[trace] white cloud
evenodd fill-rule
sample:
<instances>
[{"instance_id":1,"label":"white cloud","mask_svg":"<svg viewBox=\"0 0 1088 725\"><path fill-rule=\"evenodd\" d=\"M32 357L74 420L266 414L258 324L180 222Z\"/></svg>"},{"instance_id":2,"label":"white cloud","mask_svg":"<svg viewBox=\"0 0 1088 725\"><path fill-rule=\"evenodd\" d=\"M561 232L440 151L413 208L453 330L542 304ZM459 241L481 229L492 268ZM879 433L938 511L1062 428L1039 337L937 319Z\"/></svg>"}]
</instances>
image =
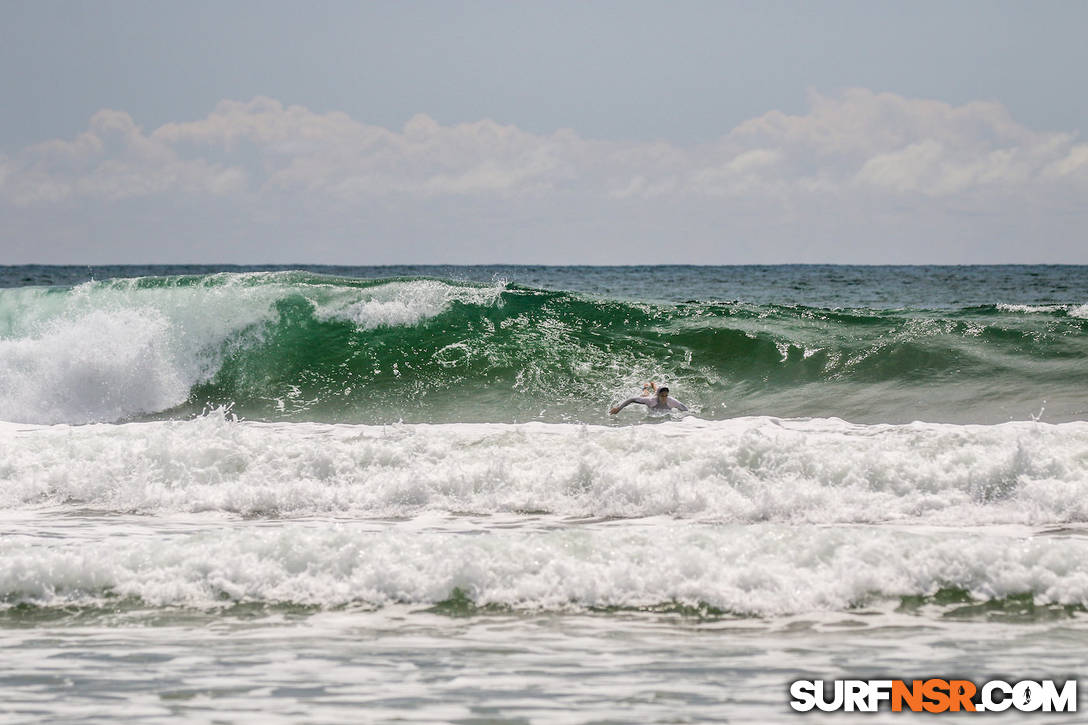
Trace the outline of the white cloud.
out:
<instances>
[{"instance_id":1,"label":"white cloud","mask_svg":"<svg viewBox=\"0 0 1088 725\"><path fill-rule=\"evenodd\" d=\"M539 231L576 208L584 228L623 228L635 207L642 218L681 219L706 237L742 212L757 219L745 233L759 233L786 223L828 226L831 215L844 220L841 225L903 222L939 224L938 214L964 211L1009 221L1009 214L1080 213L1088 194L1088 146L1066 133L1041 133L1019 125L998 102L973 102L961 106L853 88L836 95L811 94L809 112L795 116L773 111L743 123L712 142L687 148L661 141L640 143L586 139L567 129L540 135L488 120L446 126L421 113L396 130L367 124L342 113L321 114L266 98L222 102L202 120L169 123L147 133L122 111L102 110L75 139L47 141L0 159L0 199L13 208L43 211L85 201L100 205L131 200L221 200L234 206L240 219L281 219L285 209L312 221L313 232L352 221L357 209L369 209L367 220L385 212L386 235L396 236L397 215L435 216L436 223L452 231L474 229L480 217L511 218Z\"/></svg>"},{"instance_id":2,"label":"white cloud","mask_svg":"<svg viewBox=\"0 0 1088 725\"><path fill-rule=\"evenodd\" d=\"M103 109L90 118L89 129L71 141L53 140L31 146L6 164L6 172L0 180L0 191L7 200L17 205L54 204L76 198L86 198L98 201L111 201L176 193L224 195L237 193L245 187L245 174L241 169L201 158L183 159L169 143L143 133L127 113Z\"/></svg>"},{"instance_id":3,"label":"white cloud","mask_svg":"<svg viewBox=\"0 0 1088 725\"><path fill-rule=\"evenodd\" d=\"M1080 174L1082 179L1088 174L1088 144L1078 144L1069 149L1068 153L1057 160L1048 165L1044 171L1044 176L1053 177L1062 177Z\"/></svg>"},{"instance_id":4,"label":"white cloud","mask_svg":"<svg viewBox=\"0 0 1088 725\"><path fill-rule=\"evenodd\" d=\"M585 143L572 133L561 131L548 136L535 135L489 120L444 127L423 113L410 119L399 133L356 121L341 113L315 114L299 106L284 107L273 99L259 98L247 103L223 101L209 117L197 122L167 124L151 134L154 140L171 145L200 145L210 153L230 154L245 142L260 152L265 170L262 186L269 190L322 193L349 200L364 196L399 193L429 196L485 193L499 195L545 192L577 172L577 147Z\"/></svg>"}]
</instances>

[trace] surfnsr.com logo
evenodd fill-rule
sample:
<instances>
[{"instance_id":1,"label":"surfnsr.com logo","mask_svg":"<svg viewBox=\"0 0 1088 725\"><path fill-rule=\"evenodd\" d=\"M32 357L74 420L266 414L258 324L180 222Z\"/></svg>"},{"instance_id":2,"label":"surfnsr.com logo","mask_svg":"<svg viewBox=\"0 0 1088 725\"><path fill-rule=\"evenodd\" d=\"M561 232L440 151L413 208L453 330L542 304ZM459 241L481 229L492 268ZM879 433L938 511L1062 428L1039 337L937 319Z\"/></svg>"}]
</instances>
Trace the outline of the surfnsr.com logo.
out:
<instances>
[{"instance_id":1,"label":"surfnsr.com logo","mask_svg":"<svg viewBox=\"0 0 1088 725\"><path fill-rule=\"evenodd\" d=\"M930 678L925 680L835 680L826 683L822 680L797 680L790 684L791 708L804 713L816 709L827 712L838 711L877 712L885 702L893 712L907 711L936 713L951 712L1000 712L1012 709L1023 712L1077 712L1077 680L1067 680L1060 687L1052 680L1024 680L1013 683L992 679L979 686L968 680Z\"/></svg>"}]
</instances>

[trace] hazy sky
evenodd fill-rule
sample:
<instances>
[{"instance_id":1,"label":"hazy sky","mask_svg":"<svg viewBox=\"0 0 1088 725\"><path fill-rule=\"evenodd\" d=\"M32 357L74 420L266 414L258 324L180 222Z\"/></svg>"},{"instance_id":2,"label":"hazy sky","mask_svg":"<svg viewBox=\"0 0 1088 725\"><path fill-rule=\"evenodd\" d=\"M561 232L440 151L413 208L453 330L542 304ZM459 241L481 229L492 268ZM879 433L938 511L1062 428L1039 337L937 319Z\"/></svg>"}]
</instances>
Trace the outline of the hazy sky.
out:
<instances>
[{"instance_id":1,"label":"hazy sky","mask_svg":"<svg viewBox=\"0 0 1088 725\"><path fill-rule=\"evenodd\" d=\"M1086 2L488 2L0 2L0 263L216 262L439 263L731 263L770 262L949 263L1088 262L1088 67Z\"/></svg>"}]
</instances>

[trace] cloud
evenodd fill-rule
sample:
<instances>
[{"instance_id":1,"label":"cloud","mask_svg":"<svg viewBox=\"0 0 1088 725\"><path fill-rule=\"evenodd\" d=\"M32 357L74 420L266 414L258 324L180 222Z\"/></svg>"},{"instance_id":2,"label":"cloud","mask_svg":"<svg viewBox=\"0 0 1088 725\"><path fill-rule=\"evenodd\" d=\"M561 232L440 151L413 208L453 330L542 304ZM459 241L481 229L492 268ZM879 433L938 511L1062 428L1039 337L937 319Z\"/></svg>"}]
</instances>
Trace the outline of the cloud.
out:
<instances>
[{"instance_id":1,"label":"cloud","mask_svg":"<svg viewBox=\"0 0 1088 725\"><path fill-rule=\"evenodd\" d=\"M224 101L204 120L166 124L146 135L124 111L102 110L91 118L88 130L71 141L55 140L30 147L5 167L4 193L13 203L53 203L72 196L118 199L168 193L242 194L251 175L255 191L325 194L348 200L377 195L404 194L424 197L479 194L503 198L575 190L614 198L653 197L665 194L748 195L841 191L860 185L895 193L944 197L987 186L1017 186L1023 190L1043 181L1082 175L1088 168L1088 152L1068 134L1040 134L1016 124L1000 104L979 102L958 106L853 88L838 96L812 95L809 114L793 116L774 111L741 124L714 143L687 149L665 143L623 144L583 139L569 129L542 136L488 120L445 126L420 113L397 132L359 122L341 113L320 114L263 97L248 102ZM242 150L256 154L257 162L247 169Z\"/></svg>"},{"instance_id":2,"label":"cloud","mask_svg":"<svg viewBox=\"0 0 1088 725\"><path fill-rule=\"evenodd\" d=\"M0 177L0 192L6 200L18 206L52 204L82 198L108 202L132 198L177 193L222 195L236 193L244 187L245 175L240 169L200 158L183 160L172 146L144 133L127 113L103 109L91 117L88 129L71 141L52 140L29 147L12 159L5 160L5 172Z\"/></svg>"},{"instance_id":3,"label":"cloud","mask_svg":"<svg viewBox=\"0 0 1088 725\"><path fill-rule=\"evenodd\" d=\"M894 94L852 89L838 96L811 95L811 111L796 117L773 111L739 125L713 146L719 158L698 176L701 180L718 179L735 193L761 188L755 182L762 179L764 188L788 188L793 194L873 192L885 193L891 203L901 203L915 195L933 198L948 198L970 192L992 190L996 201L1003 192L1050 193L1047 168L1057 163L1062 170L1076 152L1071 134L1037 133L1016 123L999 103L976 102L957 107L937 101L905 98ZM775 160L760 169L750 169L746 159ZM737 183L747 175L749 183Z\"/></svg>"},{"instance_id":4,"label":"cloud","mask_svg":"<svg viewBox=\"0 0 1088 725\"><path fill-rule=\"evenodd\" d=\"M1070 177L1079 175L1082 181L1088 171L1088 144L1078 144L1070 149L1068 153L1048 165L1044 170L1044 177Z\"/></svg>"},{"instance_id":5,"label":"cloud","mask_svg":"<svg viewBox=\"0 0 1088 725\"><path fill-rule=\"evenodd\" d=\"M578 149L585 143L568 130L540 136L489 120L444 127L426 115L416 115L398 132L358 122L341 113L315 114L300 106L285 107L273 99L258 98L246 103L224 101L205 119L196 122L167 124L153 132L152 139L171 146L196 146L214 154L230 154L244 144L257 149L263 160L263 190L318 193L349 200L372 195L409 194L424 197L467 194L491 194L503 197L520 193L543 193L577 173Z\"/></svg>"},{"instance_id":6,"label":"cloud","mask_svg":"<svg viewBox=\"0 0 1088 725\"><path fill-rule=\"evenodd\" d=\"M980 101L959 105L852 88L834 95L810 94L808 112L793 116L774 110L740 124L710 143L687 147L665 142L620 142L584 138L567 128L542 135L488 119L446 126L420 113L399 129L386 129L335 112L323 114L268 98L222 102L204 119L169 123L146 133L125 111L100 110L74 139L47 141L0 158L0 202L28 214L80 204L108 205L143 200L166 206L178 198L190 204L225 203L239 215L237 222L282 219L285 210L310 221L315 234L358 217L380 220L385 237L397 237L397 218L430 215L449 230L473 234L481 218L500 218L544 234L551 220L578 216L583 229L624 228L633 216L661 219L660 230L679 219L706 239L724 224L735 233L760 234L788 223L822 229L825 236L851 224L927 223L939 232L942 214L970 213L1009 223L1052 213L1079 216L1088 192L1088 144L1078 143L1074 134L1037 132L1017 123L1000 103ZM740 214L758 219L738 228ZM566 221L555 230L570 233Z\"/></svg>"}]
</instances>

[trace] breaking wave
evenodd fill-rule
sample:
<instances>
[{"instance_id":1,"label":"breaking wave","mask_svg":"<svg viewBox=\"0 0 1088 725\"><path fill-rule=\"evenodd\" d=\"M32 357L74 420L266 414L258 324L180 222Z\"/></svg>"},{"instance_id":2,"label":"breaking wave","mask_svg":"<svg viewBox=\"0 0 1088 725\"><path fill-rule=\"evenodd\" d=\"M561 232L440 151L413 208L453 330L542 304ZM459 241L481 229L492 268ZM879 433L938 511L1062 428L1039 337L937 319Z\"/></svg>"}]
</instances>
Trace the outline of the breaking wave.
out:
<instances>
[{"instance_id":1,"label":"breaking wave","mask_svg":"<svg viewBox=\"0 0 1088 725\"><path fill-rule=\"evenodd\" d=\"M79 423L192 417L210 406L233 405L236 413L248 419L341 422L604 422L609 404L633 394L644 380L663 380L704 419L751 415L840 417L861 422L943 421L988 423L1027 418L1045 406L1049 421L1080 420L1088 410L1082 392L1088 382L1088 321L1084 305L987 305L948 310L900 309L835 309L698 301L650 304L514 286L422 278L348 279L293 271L120 279L65 287L0 289L0 420L35 423Z\"/></svg>"}]
</instances>

